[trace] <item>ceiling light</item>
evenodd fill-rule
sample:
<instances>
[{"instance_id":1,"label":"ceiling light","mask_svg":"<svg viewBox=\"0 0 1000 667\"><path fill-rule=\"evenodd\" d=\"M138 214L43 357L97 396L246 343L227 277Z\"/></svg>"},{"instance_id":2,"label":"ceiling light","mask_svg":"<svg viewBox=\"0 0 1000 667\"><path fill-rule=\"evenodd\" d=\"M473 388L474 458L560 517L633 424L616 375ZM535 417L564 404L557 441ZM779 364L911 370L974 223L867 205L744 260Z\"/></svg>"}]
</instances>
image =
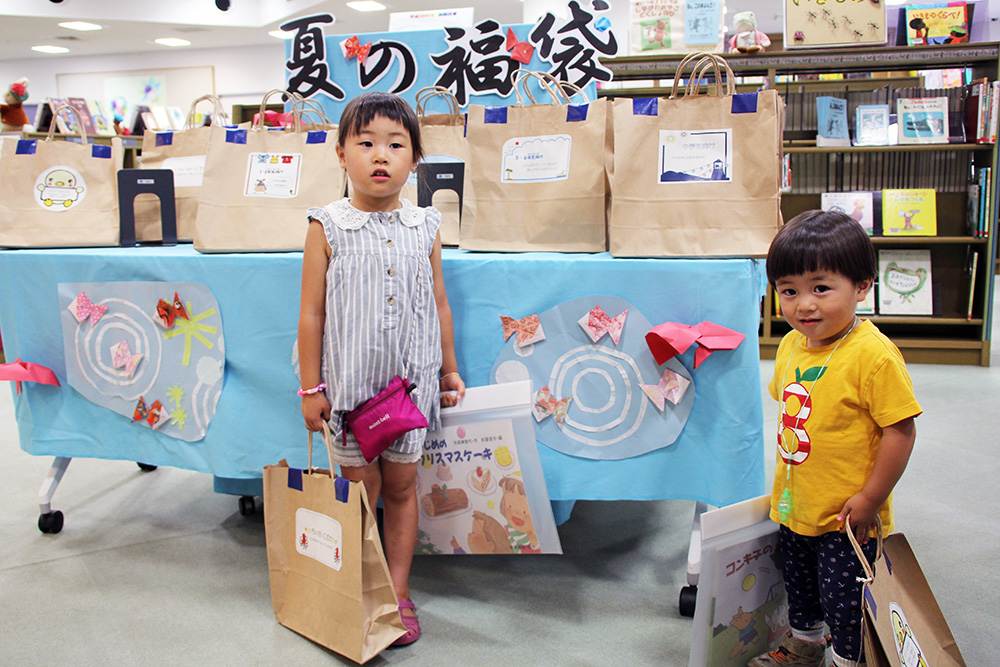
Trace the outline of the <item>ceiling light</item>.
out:
<instances>
[{"instance_id":1,"label":"ceiling light","mask_svg":"<svg viewBox=\"0 0 1000 667\"><path fill-rule=\"evenodd\" d=\"M160 38L154 40L154 42L161 45L171 47L175 47L188 46L192 43L188 40L177 38Z\"/></svg>"},{"instance_id":2,"label":"ceiling light","mask_svg":"<svg viewBox=\"0 0 1000 667\"><path fill-rule=\"evenodd\" d=\"M285 40L294 38L296 32L291 31L273 30L267 33L271 36L280 39Z\"/></svg>"},{"instance_id":3,"label":"ceiling light","mask_svg":"<svg viewBox=\"0 0 1000 667\"><path fill-rule=\"evenodd\" d=\"M91 23L80 21L72 21L70 22L65 22L57 24L61 27L73 30L82 31L89 31L102 30L103 26Z\"/></svg>"},{"instance_id":4,"label":"ceiling light","mask_svg":"<svg viewBox=\"0 0 1000 667\"><path fill-rule=\"evenodd\" d=\"M347 2L346 5L351 8L357 11L363 12L378 11L382 11L386 9L386 6L373 0L356 0L358 1Z\"/></svg>"},{"instance_id":5,"label":"ceiling light","mask_svg":"<svg viewBox=\"0 0 1000 667\"><path fill-rule=\"evenodd\" d=\"M44 53L55 54L68 53L69 49L62 47L47 45L32 46L31 50Z\"/></svg>"}]
</instances>

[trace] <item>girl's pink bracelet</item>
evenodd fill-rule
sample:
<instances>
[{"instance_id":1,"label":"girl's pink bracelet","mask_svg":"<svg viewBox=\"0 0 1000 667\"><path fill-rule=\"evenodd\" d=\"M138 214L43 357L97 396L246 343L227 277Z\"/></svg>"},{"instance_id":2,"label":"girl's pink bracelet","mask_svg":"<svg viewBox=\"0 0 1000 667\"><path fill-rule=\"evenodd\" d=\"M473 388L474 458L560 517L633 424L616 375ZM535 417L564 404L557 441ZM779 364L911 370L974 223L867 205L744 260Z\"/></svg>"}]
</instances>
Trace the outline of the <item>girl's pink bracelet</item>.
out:
<instances>
[{"instance_id":1,"label":"girl's pink bracelet","mask_svg":"<svg viewBox=\"0 0 1000 667\"><path fill-rule=\"evenodd\" d=\"M315 387L307 390L299 388L297 392L299 396L303 396L317 393L324 390L326 388L326 384L321 383Z\"/></svg>"}]
</instances>

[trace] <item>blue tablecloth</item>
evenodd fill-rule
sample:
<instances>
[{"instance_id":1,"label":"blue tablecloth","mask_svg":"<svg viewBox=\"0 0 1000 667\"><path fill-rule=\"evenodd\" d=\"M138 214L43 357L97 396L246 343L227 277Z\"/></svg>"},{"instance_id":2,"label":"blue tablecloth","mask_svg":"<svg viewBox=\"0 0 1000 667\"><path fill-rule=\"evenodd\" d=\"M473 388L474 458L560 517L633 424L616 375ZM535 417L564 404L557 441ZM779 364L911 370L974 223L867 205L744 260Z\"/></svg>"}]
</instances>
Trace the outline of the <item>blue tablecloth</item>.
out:
<instances>
[{"instance_id":1,"label":"blue tablecloth","mask_svg":"<svg viewBox=\"0 0 1000 667\"><path fill-rule=\"evenodd\" d=\"M286 457L292 465L305 466L305 436L291 363L299 307L301 253L199 255L189 244L173 247L0 251L0 329L8 362L18 358L50 367L64 384L61 388L30 384L14 399L22 449L30 454L131 460L208 472L221 478L259 479L262 467ZM689 421L675 444L631 459L603 461L576 458L539 446L550 497L554 500L685 498L722 506L764 493L763 433L758 346L759 301L766 285L762 262L746 259L619 259L604 254L472 253L445 248L443 257L445 279L453 312L459 365L469 386L487 384L492 366L504 344L498 316L540 313L576 296L614 295L630 301L653 325L666 321L694 324L708 320L746 334L747 338L736 351L716 353L694 372L696 397ZM134 425L126 418L92 404L65 384L66 372L57 295L57 283L125 281L201 281L211 289L221 308L226 347L225 382L216 413L204 439L190 444ZM690 371L693 365L693 348L679 358Z\"/></svg>"}]
</instances>

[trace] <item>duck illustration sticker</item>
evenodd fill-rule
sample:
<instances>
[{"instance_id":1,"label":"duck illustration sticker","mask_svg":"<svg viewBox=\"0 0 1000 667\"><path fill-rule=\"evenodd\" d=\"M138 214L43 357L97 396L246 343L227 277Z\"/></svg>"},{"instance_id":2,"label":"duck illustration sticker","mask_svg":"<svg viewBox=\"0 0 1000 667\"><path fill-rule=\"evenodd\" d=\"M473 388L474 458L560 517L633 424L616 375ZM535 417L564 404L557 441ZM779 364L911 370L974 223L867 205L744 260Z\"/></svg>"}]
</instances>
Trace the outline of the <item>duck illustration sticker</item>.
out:
<instances>
[{"instance_id":1,"label":"duck illustration sticker","mask_svg":"<svg viewBox=\"0 0 1000 667\"><path fill-rule=\"evenodd\" d=\"M42 209L54 211L63 211L71 209L85 198L87 190L86 182L80 173L71 167L58 165L50 168L38 176L35 183L36 201Z\"/></svg>"},{"instance_id":2,"label":"duck illustration sticker","mask_svg":"<svg viewBox=\"0 0 1000 667\"><path fill-rule=\"evenodd\" d=\"M890 602L889 606L895 647L902 667L927 667L922 651L900 606L894 602Z\"/></svg>"}]
</instances>

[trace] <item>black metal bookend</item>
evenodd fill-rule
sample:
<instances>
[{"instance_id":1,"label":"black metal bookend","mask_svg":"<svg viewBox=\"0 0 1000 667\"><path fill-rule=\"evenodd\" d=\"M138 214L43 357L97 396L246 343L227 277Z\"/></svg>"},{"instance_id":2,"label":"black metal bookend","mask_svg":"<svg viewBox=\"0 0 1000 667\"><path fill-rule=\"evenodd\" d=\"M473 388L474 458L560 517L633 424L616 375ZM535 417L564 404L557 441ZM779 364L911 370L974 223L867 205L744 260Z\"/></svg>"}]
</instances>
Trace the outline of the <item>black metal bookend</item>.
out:
<instances>
[{"instance_id":1,"label":"black metal bookend","mask_svg":"<svg viewBox=\"0 0 1000 667\"><path fill-rule=\"evenodd\" d=\"M173 170L167 169L122 169L117 172L120 216L120 246L125 247L133 247L138 245L136 240L134 200L138 194L152 194L158 197L160 204L160 214L162 233L162 245L177 245L176 208Z\"/></svg>"}]
</instances>

